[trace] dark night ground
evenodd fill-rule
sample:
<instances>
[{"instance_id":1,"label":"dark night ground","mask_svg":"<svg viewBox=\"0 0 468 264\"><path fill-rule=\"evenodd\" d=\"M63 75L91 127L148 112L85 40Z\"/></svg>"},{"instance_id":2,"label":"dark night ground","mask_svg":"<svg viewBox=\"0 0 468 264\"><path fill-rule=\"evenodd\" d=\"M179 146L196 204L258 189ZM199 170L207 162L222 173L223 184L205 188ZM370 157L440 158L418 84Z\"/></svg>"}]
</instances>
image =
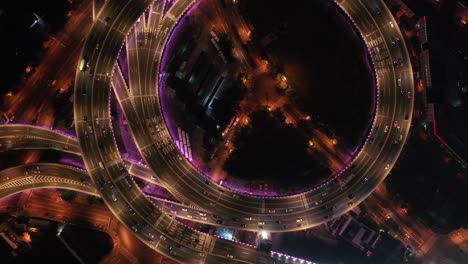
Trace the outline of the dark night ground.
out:
<instances>
[{"instance_id":1,"label":"dark night ground","mask_svg":"<svg viewBox=\"0 0 468 264\"><path fill-rule=\"evenodd\" d=\"M302 4L289 6L280 1L248 1L247 10L255 26L256 33L261 39L263 35L280 28L283 21L287 21L287 30L281 29L280 38L267 47L270 55L284 65L285 73L292 82L302 99L296 102L304 111L311 114L313 118L318 116L334 130L339 140L344 140L346 146L352 149L360 144L365 131L367 131L372 113L372 75L366 60L364 45L344 19L332 7L311 1L294 1ZM229 174L245 179L266 180L270 183L280 183L283 187L289 183L297 185L314 184L323 179L330 171L318 165L317 156L314 161L305 151L307 141L299 130L271 124L266 125L257 118L252 127L240 131L233 143L237 148L225 164L225 168ZM268 13L263 9L268 3Z\"/></svg>"},{"instance_id":2,"label":"dark night ground","mask_svg":"<svg viewBox=\"0 0 468 264\"><path fill-rule=\"evenodd\" d=\"M7 259L5 263L79 263L65 247L63 243L56 237L57 223L53 222L50 230L42 230L40 236L32 237L32 250L29 252L21 254L18 257ZM105 255L109 253L113 245L112 240L106 233L70 225L66 227L61 235L67 242L84 261L86 263L98 263Z\"/></svg>"},{"instance_id":3,"label":"dark night ground","mask_svg":"<svg viewBox=\"0 0 468 264\"><path fill-rule=\"evenodd\" d=\"M267 47L267 52L281 62L284 62L286 76L290 72L293 77L297 81L297 85L292 84L300 93L303 100L301 104L302 108L314 116L318 116L336 132L339 138L344 138L345 144L351 148L360 144L363 132L367 130L372 113L373 95L373 78L368 63L367 55L364 43L357 35L351 25L335 7L326 1L315 1L297 0L288 5L284 1L258 0L254 1L240 0L247 3L247 10L255 26L255 30L260 37L267 33L277 29L281 30L280 38ZM283 21L287 21L286 29L281 31ZM264 6L268 6L268 12L265 12Z\"/></svg>"},{"instance_id":4,"label":"dark night ground","mask_svg":"<svg viewBox=\"0 0 468 264\"><path fill-rule=\"evenodd\" d=\"M283 69L291 85L297 92L299 100L294 103L312 116L312 123L316 126L320 123L329 125L339 142L352 152L360 144L369 127L373 106L373 78L363 42L354 31L351 25L335 7L327 2L296 0L293 5L286 5L281 1L239 1L242 12L254 23L253 41L258 42L267 34L274 31L279 32L279 39L267 46L267 52ZM281 183L281 189L302 189L317 183L329 174L329 170L318 165L322 154L317 154L312 158L303 151L308 142L294 136L301 135L302 131L276 131L266 138L256 138L251 135L269 134L265 127L254 133L250 133L251 138L243 138L248 142L255 142L252 147L237 140L235 155L226 165L228 174L244 179ZM190 39L178 38L178 47ZM171 57L178 49L171 49L165 56ZM181 34L188 34L192 31L183 30ZM207 131L211 130L197 122ZM238 149L241 144L246 149ZM268 13L264 7L268 5Z\"/></svg>"},{"instance_id":5,"label":"dark night ground","mask_svg":"<svg viewBox=\"0 0 468 264\"><path fill-rule=\"evenodd\" d=\"M312 155L307 152L308 143L308 139L304 132L284 122L285 118L281 111L276 111L270 112L266 109L261 109L250 114L250 124L241 128L233 142L236 148L223 166L233 176L248 180L251 179L261 179L273 184L283 186L293 178L295 184L310 184L311 181L310 172L315 180L320 179L329 174L331 172L325 167L320 165Z\"/></svg>"},{"instance_id":6,"label":"dark night ground","mask_svg":"<svg viewBox=\"0 0 468 264\"><path fill-rule=\"evenodd\" d=\"M29 63L32 63L39 53L41 49L42 40L45 40L47 31L52 33L57 32L61 29L66 20L66 11L70 8L70 4L66 0L54 1L35 1L27 0L25 1L1 1L0 6L1 11L0 20L0 34L6 41L2 41L2 60L4 65L9 65L3 69L4 74L0 80L0 95L2 95L15 86L13 84L19 81L19 77ZM41 31L37 24L34 28L29 28L35 19L33 12L43 17L47 24Z\"/></svg>"},{"instance_id":7,"label":"dark night ground","mask_svg":"<svg viewBox=\"0 0 468 264\"><path fill-rule=\"evenodd\" d=\"M407 206L409 215L416 216L424 220L424 222L430 225L433 231L440 233L447 233L458 228L468 226L468 215L466 214L468 201L466 194L466 190L468 183L466 180L466 174L459 172L458 166L453 159L450 159L448 155L444 155L439 142L435 137L422 142L416 135L411 137L406 146L400 161L386 180L389 189L398 201L402 201L402 205Z\"/></svg>"}]
</instances>

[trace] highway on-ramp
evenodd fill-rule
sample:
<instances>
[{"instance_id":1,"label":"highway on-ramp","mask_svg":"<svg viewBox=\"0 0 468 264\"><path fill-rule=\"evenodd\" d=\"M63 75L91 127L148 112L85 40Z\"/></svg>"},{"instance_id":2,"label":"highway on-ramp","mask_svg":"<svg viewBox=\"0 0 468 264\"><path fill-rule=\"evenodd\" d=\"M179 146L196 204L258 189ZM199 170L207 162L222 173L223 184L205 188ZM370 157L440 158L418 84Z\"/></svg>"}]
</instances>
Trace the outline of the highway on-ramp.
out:
<instances>
[{"instance_id":1,"label":"highway on-ramp","mask_svg":"<svg viewBox=\"0 0 468 264\"><path fill-rule=\"evenodd\" d=\"M170 12L162 20L158 35L161 41L142 44L153 47L143 49L142 56L136 51L141 42L134 39L126 42L126 48L135 52L128 54L129 80L128 88L118 68L112 82L115 91L128 120L137 145L147 164L153 169L162 185L175 191L174 195L183 202L195 204L206 210L222 216L223 224L253 231L263 230L279 232L303 229L317 225L346 212L369 195L386 176L396 161L407 136L411 120L413 99L411 95L413 90L412 69L404 41L397 41L394 45L395 39L404 40L396 22L384 4L380 2L363 2L356 0L348 0L337 3L353 22L360 32L373 59L378 88L377 107L373 124L369 137L373 137L372 143L367 140L359 153L346 170L339 176L310 191L300 194L281 197L261 197L235 192L213 182L199 172L184 158L175 145L164 123L163 111L158 99L158 69L151 62L158 64L161 60L166 42L176 23L184 13ZM398 85L406 87L406 91L402 94ZM135 32L141 25L136 24Z\"/></svg>"},{"instance_id":2,"label":"highway on-ramp","mask_svg":"<svg viewBox=\"0 0 468 264\"><path fill-rule=\"evenodd\" d=\"M281 197L260 197L231 190L212 181L193 167L178 150L168 132L159 100L159 91L158 87L160 62L171 33L185 12L198 1L176 0L169 9L165 1L125 0L111 0L106 2L97 15L92 30L85 43L81 57L84 66L77 69L75 88L74 113L79 146L65 138L53 138L49 132L39 140L30 137L6 139L0 146L0 150L7 150L37 144L43 140L48 142L41 147L81 154L87 171L97 190L112 212L148 246L177 261L187 263L278 263L292 261L274 254L266 254L244 245L216 238L189 228L173 219L174 212L167 212L161 204L150 199L134 183L128 170L131 165L121 157L112 130L110 110L110 95L112 87L128 121L137 147L159 183L166 188L185 205L203 209L210 214L210 220L195 219L223 225L254 231L261 230L279 232L305 229L325 222L348 211L368 196L385 178L398 158L409 131L411 120L414 94L411 64L403 37L393 16L382 1L358 0L343 0L335 2L354 24L366 44L373 62L377 87L377 101L372 128L359 153L340 175L307 192ZM122 48L126 49L129 72L129 80L127 85L115 61ZM182 212L179 217L190 218ZM185 212L193 214L201 211Z\"/></svg>"}]
</instances>

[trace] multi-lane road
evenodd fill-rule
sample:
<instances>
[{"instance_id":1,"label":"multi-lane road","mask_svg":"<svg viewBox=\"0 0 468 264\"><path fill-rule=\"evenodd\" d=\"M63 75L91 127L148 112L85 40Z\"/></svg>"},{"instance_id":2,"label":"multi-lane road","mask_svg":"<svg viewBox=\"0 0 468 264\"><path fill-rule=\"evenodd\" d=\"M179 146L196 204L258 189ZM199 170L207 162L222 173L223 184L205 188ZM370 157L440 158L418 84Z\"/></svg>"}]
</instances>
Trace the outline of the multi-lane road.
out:
<instances>
[{"instance_id":1,"label":"multi-lane road","mask_svg":"<svg viewBox=\"0 0 468 264\"><path fill-rule=\"evenodd\" d=\"M129 102L121 105L129 121L137 145L145 160L158 176L161 184L175 191L174 195L182 201L195 204L218 215L224 215L224 224L231 225L250 230L286 231L303 229L325 222L331 217L344 213L357 203L363 200L387 175L397 158L408 133L412 110L412 70L403 39L396 22L386 7L380 2L342 1L338 4L359 29L375 62L376 78L379 87L377 108L370 137L373 143L367 142L348 169L333 181L328 182L318 188L301 194L275 198L250 196L230 190L211 181L199 172L183 157L174 144L164 123L163 110L159 105L157 83L154 79L158 74L157 68L153 65L148 66L148 61L160 62L164 46L158 42L149 50L154 50L154 59L147 60L149 54L145 52L140 56L138 52L134 52L128 56L129 72L129 87L127 87L120 72L114 75L113 86L120 101ZM162 19L160 38L167 38L166 31L171 31L178 18ZM139 50L140 41L126 41L127 50ZM138 23L134 30L138 32Z\"/></svg>"},{"instance_id":2,"label":"multi-lane road","mask_svg":"<svg viewBox=\"0 0 468 264\"><path fill-rule=\"evenodd\" d=\"M83 71L78 70L76 75L75 106L75 112L76 130L83 154L83 159L89 173L98 189L102 189L100 194L111 210L121 222L130 227L139 238L149 246L169 257L181 262L208 262L219 263L236 262L226 250L240 246L228 241L215 241L213 238L184 226L162 212L139 190L131 180L125 168L112 135L102 132L111 131L109 101L109 90L112 71L117 54L126 35L146 8L152 10L151 1L108 1L99 13L87 40L82 55L89 67ZM259 253L253 248L241 248L242 254L236 259L255 259L266 264L270 259L269 255ZM151 21L153 12L149 12L149 21ZM176 2L169 12L176 6L181 2ZM138 213L132 215L131 210ZM127 114L127 120L131 120ZM100 48L96 49L98 43Z\"/></svg>"},{"instance_id":3,"label":"multi-lane road","mask_svg":"<svg viewBox=\"0 0 468 264\"><path fill-rule=\"evenodd\" d=\"M0 199L29 189L52 188L67 189L98 196L99 198L100 194L89 177L85 170L66 165L51 163L31 163L17 166L0 171ZM187 219L195 220L200 219L200 215L206 215L209 219L205 221L198 221L211 224L215 224L214 218L208 213L189 208L175 201L171 201L160 197L149 196L152 201L160 208L168 208L164 209L168 214L176 216L183 213L192 214L194 215L193 219L187 217Z\"/></svg>"},{"instance_id":4,"label":"multi-lane road","mask_svg":"<svg viewBox=\"0 0 468 264\"><path fill-rule=\"evenodd\" d=\"M81 156L81 149L79 143L75 137L56 131L49 129L36 126L15 124L6 125L0 126L0 152L19 150L26 150L43 149L59 151ZM129 174L157 185L159 184L153 171L146 166L131 160L125 159L124 162Z\"/></svg>"},{"instance_id":5,"label":"multi-lane road","mask_svg":"<svg viewBox=\"0 0 468 264\"><path fill-rule=\"evenodd\" d=\"M95 195L97 191L84 170L65 165L41 163L43 164L30 164L17 166L0 171L0 199L13 194L30 189L45 188L60 188L74 190L85 193Z\"/></svg>"},{"instance_id":6,"label":"multi-lane road","mask_svg":"<svg viewBox=\"0 0 468 264\"><path fill-rule=\"evenodd\" d=\"M250 196L230 190L211 181L195 169L180 153L171 138L165 123L158 95L158 69L164 49L170 34L184 12L194 2L186 1L177 1L162 18L158 27L153 21L160 20L157 4L150 7L148 23L145 16L121 19L133 25L125 39L129 73L128 88L121 72L109 74L113 66L105 62L116 59L117 53L112 53L106 48L104 52L111 59L101 58L102 54L93 60L88 58L95 72L90 78L86 72L77 72L77 86L90 92L90 96L76 93L75 116L77 120L83 116L83 120L90 119L77 126L77 133L82 145L90 145L89 151L83 147L85 163L93 179L102 179L110 185L116 185L121 195L140 216L139 220L153 225L156 232L166 233L159 224L166 217L137 193L129 193L127 187L118 188L121 180L127 177L118 176L122 163L115 145L111 140L103 140L100 135L104 125L96 126L94 120L109 121L108 91L102 83L113 85L116 95L130 125L134 139L145 161L156 174L162 185L173 191L175 196L184 202L195 204L211 212L225 217L222 223L235 222L238 228L253 230L281 231L302 229L323 223L330 218L348 211L357 203L363 200L386 176L397 159L407 135L412 111L412 73L408 54L404 45L403 38L394 19L387 8L380 2L365 2L348 0L338 3L360 31L369 48L374 62L378 87L378 103L373 124L372 143L366 142L352 164L339 177L318 188L301 194L276 198ZM212 256L217 255L219 250L224 258L243 259L239 245L231 245L223 249L217 249L218 240L211 240L210 246L206 247L207 243L202 243L203 251ZM93 47L97 41L88 40L84 53L94 52ZM169 256L177 260L180 252L169 251ZM197 245L186 245L186 249L197 249ZM95 80L97 74L105 75L104 79ZM185 227L178 225L175 229L185 232ZM403 85L407 91L400 93L399 85ZM118 207L109 199L109 206ZM102 60L105 66L98 70ZM117 34L122 43L124 38ZM125 29L125 22L119 22ZM91 77L95 82L87 82ZM198 252L198 256L206 254ZM109 180L115 177L117 181Z\"/></svg>"},{"instance_id":7,"label":"multi-lane road","mask_svg":"<svg viewBox=\"0 0 468 264\"><path fill-rule=\"evenodd\" d=\"M159 183L167 189L182 202L209 212L209 220L197 210L188 211L186 206L177 207L178 217L254 231L264 230L277 232L299 230L318 225L351 209L369 195L385 178L398 158L409 131L413 105L413 84L411 64L398 24L382 1L360 0L343 0L335 2L356 26L367 46L374 65L377 88L377 105L370 135L353 161L339 176L312 190L299 194L280 197L263 197L248 195L228 189L214 182L196 170L184 157L175 145L165 124L159 97L158 83L160 62L170 35L179 20L196 1L177 0L164 15L165 1L136 0L132 1L112 0L106 2L98 14L81 54L82 63L76 74L74 115L79 144L49 136L38 136L51 141L42 147L82 154L87 171L105 202L120 221L131 229L146 244L161 253L179 262L234 263L276 263L290 261L273 254L266 254L246 246L217 238L198 232L175 221L170 212L166 212L160 203L154 202L135 185L128 171L128 163L121 158L112 132L109 97L111 85L131 127L133 137L145 161L152 170ZM128 86L115 62L121 47L125 48L128 63L129 75ZM22 138L20 142L6 142L1 148L11 148L16 144L36 144L34 139ZM146 9L148 15L142 15Z\"/></svg>"}]
</instances>

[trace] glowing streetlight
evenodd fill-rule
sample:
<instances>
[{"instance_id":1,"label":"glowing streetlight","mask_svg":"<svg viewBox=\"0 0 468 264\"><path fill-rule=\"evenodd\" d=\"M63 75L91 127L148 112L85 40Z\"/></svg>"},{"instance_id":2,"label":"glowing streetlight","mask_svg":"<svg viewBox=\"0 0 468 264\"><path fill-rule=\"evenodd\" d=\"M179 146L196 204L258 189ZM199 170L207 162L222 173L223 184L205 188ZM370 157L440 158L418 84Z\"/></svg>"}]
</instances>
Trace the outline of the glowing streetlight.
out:
<instances>
[{"instance_id":1,"label":"glowing streetlight","mask_svg":"<svg viewBox=\"0 0 468 264\"><path fill-rule=\"evenodd\" d=\"M262 231L260 234L261 239L266 240L272 239L271 238L271 234L265 231Z\"/></svg>"},{"instance_id":2,"label":"glowing streetlight","mask_svg":"<svg viewBox=\"0 0 468 264\"><path fill-rule=\"evenodd\" d=\"M279 88L283 89L287 89L288 87L288 82L286 76L282 74L280 74L278 75L279 85L278 83Z\"/></svg>"}]
</instances>

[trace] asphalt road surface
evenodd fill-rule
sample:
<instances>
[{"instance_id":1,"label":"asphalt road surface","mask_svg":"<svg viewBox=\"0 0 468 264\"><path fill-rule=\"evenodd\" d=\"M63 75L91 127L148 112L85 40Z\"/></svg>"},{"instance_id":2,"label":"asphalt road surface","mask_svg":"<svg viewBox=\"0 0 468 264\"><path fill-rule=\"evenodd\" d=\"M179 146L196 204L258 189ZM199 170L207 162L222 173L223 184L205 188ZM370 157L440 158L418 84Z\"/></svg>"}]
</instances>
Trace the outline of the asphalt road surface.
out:
<instances>
[{"instance_id":1,"label":"asphalt road surface","mask_svg":"<svg viewBox=\"0 0 468 264\"><path fill-rule=\"evenodd\" d=\"M179 223L163 208L146 196L133 182L124 161L120 156L112 131L109 100L110 90L112 86L131 128L134 140L147 164L154 172L159 182L184 204L199 207L223 220L221 224L254 231L262 230L279 232L305 229L325 222L350 210L369 195L385 178L398 158L410 128L414 94L411 64L403 37L394 18L382 1L346 0L336 2L358 28L369 49L374 64L376 80L378 84L377 108L372 131L363 147L351 164L340 176L312 190L300 194L280 197L258 197L232 191L211 181L195 169L181 154L172 140L165 124L158 94L159 63L169 36L181 17L196 1L177 0L163 16L164 1L134 1L113 0L106 2L97 16L80 56L86 66L76 71L74 114L79 145L87 171L105 202L120 221L136 234L145 244L176 261L189 263L267 263L292 261L273 254L266 254L244 245L216 238L196 231ZM122 46L127 50L129 77L128 88L115 63ZM39 183L41 177L31 176L31 184ZM148 9L148 19L141 14ZM64 145L51 143L57 148Z\"/></svg>"}]
</instances>

